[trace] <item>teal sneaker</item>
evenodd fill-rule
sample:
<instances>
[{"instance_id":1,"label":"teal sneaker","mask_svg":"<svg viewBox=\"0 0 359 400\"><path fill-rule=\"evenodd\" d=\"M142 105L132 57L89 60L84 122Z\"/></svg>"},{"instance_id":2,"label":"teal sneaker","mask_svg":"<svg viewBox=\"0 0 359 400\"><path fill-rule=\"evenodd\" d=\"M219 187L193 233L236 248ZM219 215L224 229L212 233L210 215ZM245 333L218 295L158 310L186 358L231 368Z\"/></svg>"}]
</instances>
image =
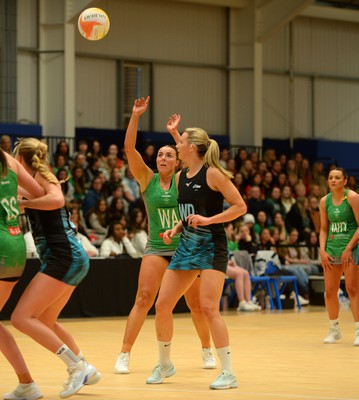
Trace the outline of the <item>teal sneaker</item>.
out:
<instances>
[{"instance_id":1,"label":"teal sneaker","mask_svg":"<svg viewBox=\"0 0 359 400\"><path fill-rule=\"evenodd\" d=\"M209 387L212 389L216 389L221 390L226 389L237 388L238 386L237 380L235 375L227 370L223 370L220 375L218 375L216 379L211 383Z\"/></svg>"},{"instance_id":2,"label":"teal sneaker","mask_svg":"<svg viewBox=\"0 0 359 400\"><path fill-rule=\"evenodd\" d=\"M163 365L163 364L159 362L153 370L151 376L147 378L146 383L149 384L159 384L163 382L165 378L173 376L176 372L176 370L174 366L171 361L168 365Z\"/></svg>"}]
</instances>

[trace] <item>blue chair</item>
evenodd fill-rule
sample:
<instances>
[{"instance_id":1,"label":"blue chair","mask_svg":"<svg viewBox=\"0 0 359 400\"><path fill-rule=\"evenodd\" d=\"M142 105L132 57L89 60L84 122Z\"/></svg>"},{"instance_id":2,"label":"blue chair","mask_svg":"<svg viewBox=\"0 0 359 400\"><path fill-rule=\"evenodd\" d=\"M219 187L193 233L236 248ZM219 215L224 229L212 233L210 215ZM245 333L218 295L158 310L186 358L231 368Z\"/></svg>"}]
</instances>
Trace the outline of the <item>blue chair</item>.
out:
<instances>
[{"instance_id":1,"label":"blue chair","mask_svg":"<svg viewBox=\"0 0 359 400\"><path fill-rule=\"evenodd\" d=\"M223 299L225 296L228 296L228 305L232 304L233 301L236 296L236 292L235 287L232 289L231 290L230 294L228 295L228 288L233 284L234 285L235 281L234 279L226 278L225 280L221 298L220 301L220 308L222 311L223 307Z\"/></svg>"},{"instance_id":2,"label":"blue chair","mask_svg":"<svg viewBox=\"0 0 359 400\"><path fill-rule=\"evenodd\" d=\"M271 311L275 308L271 287L271 278L268 276L250 276L251 282L253 285L251 292L252 296L260 290L265 290L269 298ZM226 278L225 280L221 298L220 301L220 309L223 310L223 297L228 296L228 306L231 305L236 296L236 291L235 287L232 288L229 295L228 294L228 288L235 283L234 279Z\"/></svg>"},{"instance_id":3,"label":"blue chair","mask_svg":"<svg viewBox=\"0 0 359 400\"><path fill-rule=\"evenodd\" d=\"M252 289L252 297L257 291L262 289L266 291L266 292L269 297L271 311L275 308L272 294L271 285L271 278L268 276L250 276L251 282L253 284Z\"/></svg>"},{"instance_id":4,"label":"blue chair","mask_svg":"<svg viewBox=\"0 0 359 400\"><path fill-rule=\"evenodd\" d=\"M298 288L297 281L297 277L295 276L285 275L283 276L272 276L270 279L270 283L273 285L275 293L277 309L282 310L283 309L282 304L280 297L280 296L283 292L287 284L290 283L293 285L293 289L296 297L297 306L299 311L301 309L301 305L300 305Z\"/></svg>"}]
</instances>

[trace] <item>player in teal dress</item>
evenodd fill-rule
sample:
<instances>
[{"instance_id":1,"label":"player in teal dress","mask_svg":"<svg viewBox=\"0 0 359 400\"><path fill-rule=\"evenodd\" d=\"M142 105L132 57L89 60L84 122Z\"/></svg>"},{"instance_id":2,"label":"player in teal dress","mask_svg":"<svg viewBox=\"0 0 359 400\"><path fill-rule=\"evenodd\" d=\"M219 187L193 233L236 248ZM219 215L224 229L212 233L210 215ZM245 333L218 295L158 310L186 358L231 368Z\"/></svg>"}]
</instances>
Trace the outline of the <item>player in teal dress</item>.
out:
<instances>
[{"instance_id":1,"label":"player in teal dress","mask_svg":"<svg viewBox=\"0 0 359 400\"><path fill-rule=\"evenodd\" d=\"M188 128L180 137L177 144L180 159L184 162L186 168L176 175L179 192L178 204L181 221L172 229L164 232L164 240L168 245L175 235L182 231L179 245L169 266L164 275L156 304L156 328L159 352L159 362L147 380L147 384L160 384L166 378L172 376L176 371L170 357L171 342L173 334L173 320L172 311L179 299L200 273L200 304L207 321L221 364L221 373L210 385L210 389L228 389L237 387L237 380L231 365L228 331L219 311L219 303L223 288L228 257L227 240L223 223L234 220L245 213L247 208L239 192L230 180L231 174L219 165L219 148L217 143L209 138L206 132L199 128ZM223 212L223 198L230 206Z\"/></svg>"},{"instance_id":2,"label":"player in teal dress","mask_svg":"<svg viewBox=\"0 0 359 400\"><path fill-rule=\"evenodd\" d=\"M76 226L70 222L70 216L64 204L65 200L59 183L48 167L47 160L47 145L34 138L24 138L17 143L14 152L18 160L45 190L46 195L38 199L34 199L28 196L21 203L26 209L29 219L31 229L41 262L41 269L30 282L21 297L12 315L11 321L15 327L55 354L66 364L69 375L60 394L60 398L66 398L76 393L85 385L97 383L101 377L94 366L87 363L74 339L70 334L58 321L58 317L76 287L86 275L89 267L88 257L81 243L76 237Z\"/></svg>"}]
</instances>

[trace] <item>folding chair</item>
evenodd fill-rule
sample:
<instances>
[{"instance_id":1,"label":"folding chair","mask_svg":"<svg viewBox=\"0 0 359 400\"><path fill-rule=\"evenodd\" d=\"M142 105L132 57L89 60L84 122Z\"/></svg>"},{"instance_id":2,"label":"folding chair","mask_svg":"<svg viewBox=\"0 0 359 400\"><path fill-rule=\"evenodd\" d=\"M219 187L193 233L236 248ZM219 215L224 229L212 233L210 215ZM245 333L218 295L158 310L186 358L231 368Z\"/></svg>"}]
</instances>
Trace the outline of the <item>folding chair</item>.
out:
<instances>
[{"instance_id":1,"label":"folding chair","mask_svg":"<svg viewBox=\"0 0 359 400\"><path fill-rule=\"evenodd\" d=\"M280 297L288 283L292 283L294 292L295 293L298 310L302 309L301 308L301 305L299 299L299 295L297 281L297 277L295 276L285 275L283 276L272 276L270 279L270 283L273 284L274 290L275 292L277 309L281 310L283 309L282 304Z\"/></svg>"},{"instance_id":2,"label":"folding chair","mask_svg":"<svg viewBox=\"0 0 359 400\"><path fill-rule=\"evenodd\" d=\"M262 289L266 291L266 292L269 297L271 311L275 308L272 294L271 285L271 278L268 276L250 276L251 282L253 285L251 293L252 297L257 291Z\"/></svg>"}]
</instances>

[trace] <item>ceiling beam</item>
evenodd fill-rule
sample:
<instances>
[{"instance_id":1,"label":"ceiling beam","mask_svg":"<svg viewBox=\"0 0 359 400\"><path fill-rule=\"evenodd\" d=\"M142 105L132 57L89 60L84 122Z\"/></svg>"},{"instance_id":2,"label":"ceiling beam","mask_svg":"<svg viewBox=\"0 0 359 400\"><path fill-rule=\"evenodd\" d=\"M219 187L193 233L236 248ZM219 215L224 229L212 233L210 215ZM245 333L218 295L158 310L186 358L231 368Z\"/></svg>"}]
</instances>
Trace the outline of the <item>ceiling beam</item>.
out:
<instances>
[{"instance_id":1,"label":"ceiling beam","mask_svg":"<svg viewBox=\"0 0 359 400\"><path fill-rule=\"evenodd\" d=\"M223 7L227 7L239 9L245 8L248 6L248 2L254 0L167 0L165 1L170 1L184 3L189 3L194 4L205 5Z\"/></svg>"},{"instance_id":2,"label":"ceiling beam","mask_svg":"<svg viewBox=\"0 0 359 400\"><path fill-rule=\"evenodd\" d=\"M263 42L269 37L281 29L297 16L305 9L312 4L313 4L314 0L268 0L257 7L256 14L257 14L256 35L256 40L259 42Z\"/></svg>"},{"instance_id":3,"label":"ceiling beam","mask_svg":"<svg viewBox=\"0 0 359 400\"><path fill-rule=\"evenodd\" d=\"M314 6L314 5L307 8L301 12L301 16L309 17L326 19L342 21L348 22L359 23L359 11L354 10L350 9L342 9L333 7L323 6Z\"/></svg>"},{"instance_id":4,"label":"ceiling beam","mask_svg":"<svg viewBox=\"0 0 359 400\"><path fill-rule=\"evenodd\" d=\"M80 12L84 9L94 6L90 4L93 3L93 0L65 0L65 19L68 23L72 18L77 17Z\"/></svg>"}]
</instances>

